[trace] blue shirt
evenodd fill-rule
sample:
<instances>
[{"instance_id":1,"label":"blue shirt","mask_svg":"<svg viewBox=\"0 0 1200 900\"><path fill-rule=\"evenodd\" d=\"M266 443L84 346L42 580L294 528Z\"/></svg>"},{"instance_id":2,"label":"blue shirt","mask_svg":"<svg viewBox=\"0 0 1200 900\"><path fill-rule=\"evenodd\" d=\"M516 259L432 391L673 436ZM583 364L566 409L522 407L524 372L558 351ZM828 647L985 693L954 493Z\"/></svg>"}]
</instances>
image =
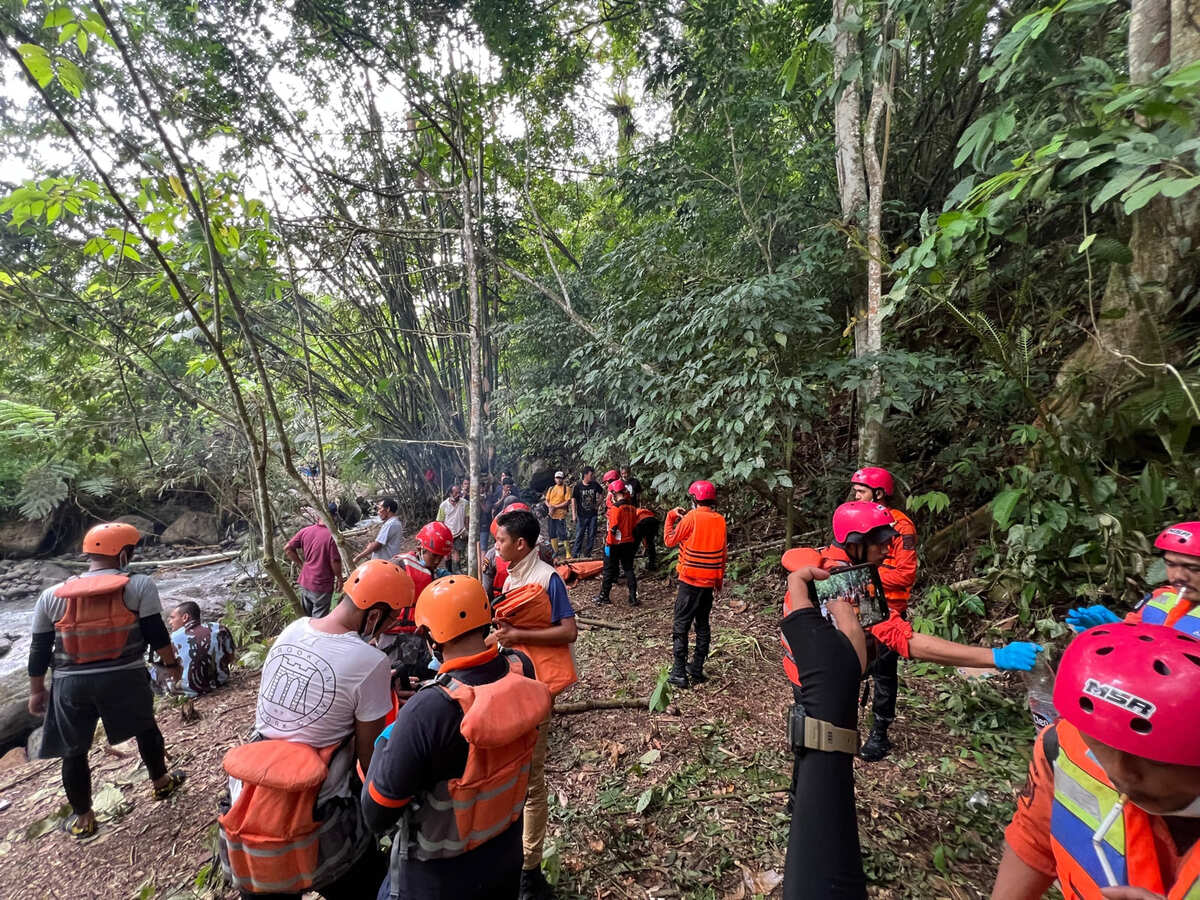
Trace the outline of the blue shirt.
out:
<instances>
[{"instance_id":1,"label":"blue shirt","mask_svg":"<svg viewBox=\"0 0 1200 900\"><path fill-rule=\"evenodd\" d=\"M567 589L560 575L556 573L550 578L547 591L551 606L551 616L552 624L557 625L562 619L575 617L576 614L569 600Z\"/></svg>"}]
</instances>

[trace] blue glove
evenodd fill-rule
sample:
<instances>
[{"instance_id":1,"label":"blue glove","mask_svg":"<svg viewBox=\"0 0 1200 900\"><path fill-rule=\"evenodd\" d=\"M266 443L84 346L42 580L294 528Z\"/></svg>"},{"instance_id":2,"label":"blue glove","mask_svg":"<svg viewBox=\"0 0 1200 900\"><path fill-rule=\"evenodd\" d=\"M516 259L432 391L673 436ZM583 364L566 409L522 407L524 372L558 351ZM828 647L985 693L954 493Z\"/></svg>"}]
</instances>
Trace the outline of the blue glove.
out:
<instances>
[{"instance_id":1,"label":"blue glove","mask_svg":"<svg viewBox=\"0 0 1200 900\"><path fill-rule=\"evenodd\" d=\"M606 544L604 548L604 554L607 558L610 554L610 546Z\"/></svg>"},{"instance_id":2,"label":"blue glove","mask_svg":"<svg viewBox=\"0 0 1200 900\"><path fill-rule=\"evenodd\" d=\"M1043 649L1040 645L1029 642L1015 641L1003 647L992 649L993 657L995 667L1000 670L1013 670L1028 671L1032 669L1036 663L1037 655Z\"/></svg>"},{"instance_id":3,"label":"blue glove","mask_svg":"<svg viewBox=\"0 0 1200 900\"><path fill-rule=\"evenodd\" d=\"M1066 617L1066 623L1077 632L1081 632L1087 629L1101 625L1121 622L1119 617L1106 607L1102 605L1093 605L1093 606L1070 609Z\"/></svg>"}]
</instances>

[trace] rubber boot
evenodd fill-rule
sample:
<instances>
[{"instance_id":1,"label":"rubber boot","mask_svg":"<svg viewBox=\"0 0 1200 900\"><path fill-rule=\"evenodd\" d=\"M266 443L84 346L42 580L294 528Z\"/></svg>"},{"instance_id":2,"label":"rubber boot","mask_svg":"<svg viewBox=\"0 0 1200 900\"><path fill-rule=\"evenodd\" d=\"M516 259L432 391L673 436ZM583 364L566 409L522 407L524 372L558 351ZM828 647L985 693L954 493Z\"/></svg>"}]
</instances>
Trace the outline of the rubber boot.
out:
<instances>
[{"instance_id":1,"label":"rubber boot","mask_svg":"<svg viewBox=\"0 0 1200 900\"><path fill-rule=\"evenodd\" d=\"M858 756L864 760L872 762L881 760L889 754L892 746L887 734L888 724L876 722L867 740L859 750Z\"/></svg>"},{"instance_id":2,"label":"rubber boot","mask_svg":"<svg viewBox=\"0 0 1200 900\"><path fill-rule=\"evenodd\" d=\"M520 883L519 900L546 900L553 897L553 890L546 880L540 866L532 869L522 869Z\"/></svg>"},{"instance_id":3,"label":"rubber boot","mask_svg":"<svg viewBox=\"0 0 1200 900\"><path fill-rule=\"evenodd\" d=\"M688 639L686 634L673 634L673 665L667 680L672 685L683 688L690 687L687 674L687 649Z\"/></svg>"},{"instance_id":4,"label":"rubber boot","mask_svg":"<svg viewBox=\"0 0 1200 900\"><path fill-rule=\"evenodd\" d=\"M693 683L699 684L708 680L702 671L709 651L709 639L697 633L692 660L686 671Z\"/></svg>"}]
</instances>

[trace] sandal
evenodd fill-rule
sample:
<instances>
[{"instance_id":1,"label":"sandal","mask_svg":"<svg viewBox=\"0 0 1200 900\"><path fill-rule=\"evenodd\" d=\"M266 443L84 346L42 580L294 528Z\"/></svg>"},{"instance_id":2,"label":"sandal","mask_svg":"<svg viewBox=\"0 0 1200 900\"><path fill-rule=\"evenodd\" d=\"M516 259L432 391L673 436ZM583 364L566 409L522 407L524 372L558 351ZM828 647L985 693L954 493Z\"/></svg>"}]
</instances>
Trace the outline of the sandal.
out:
<instances>
[{"instance_id":1,"label":"sandal","mask_svg":"<svg viewBox=\"0 0 1200 900\"><path fill-rule=\"evenodd\" d=\"M162 786L153 788L153 799L156 801L164 800L172 796L185 782L187 777L185 772L180 769L170 773L168 781Z\"/></svg>"},{"instance_id":2,"label":"sandal","mask_svg":"<svg viewBox=\"0 0 1200 900\"><path fill-rule=\"evenodd\" d=\"M65 832L74 838L82 840L93 836L97 833L98 826L94 815L89 826L80 826L80 816L75 815L64 820L62 827Z\"/></svg>"}]
</instances>

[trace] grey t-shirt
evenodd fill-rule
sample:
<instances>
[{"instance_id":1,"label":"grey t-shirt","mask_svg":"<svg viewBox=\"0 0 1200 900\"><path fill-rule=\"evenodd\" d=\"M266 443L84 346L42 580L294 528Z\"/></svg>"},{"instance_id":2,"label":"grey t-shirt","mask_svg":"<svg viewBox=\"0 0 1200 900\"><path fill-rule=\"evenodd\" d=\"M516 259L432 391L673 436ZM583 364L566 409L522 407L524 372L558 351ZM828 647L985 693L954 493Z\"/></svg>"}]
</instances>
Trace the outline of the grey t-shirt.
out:
<instances>
[{"instance_id":1,"label":"grey t-shirt","mask_svg":"<svg viewBox=\"0 0 1200 900\"><path fill-rule=\"evenodd\" d=\"M131 574L123 596L124 605L140 618L161 613L162 609L158 591L152 579L143 574ZM63 583L59 583L42 592L35 604L31 630L35 634L55 631L55 623L65 614L67 601L55 596L55 592ZM72 668L56 669L55 678L76 675L87 675L105 671L141 668L145 667L144 659L122 663L109 666L91 666L80 671ZM91 577L101 575L128 574L116 569L103 569L83 573L81 577Z\"/></svg>"},{"instance_id":2,"label":"grey t-shirt","mask_svg":"<svg viewBox=\"0 0 1200 900\"><path fill-rule=\"evenodd\" d=\"M398 517L394 516L385 521L374 539L384 546L372 553L372 558L389 560L400 553L402 545L402 527Z\"/></svg>"}]
</instances>

